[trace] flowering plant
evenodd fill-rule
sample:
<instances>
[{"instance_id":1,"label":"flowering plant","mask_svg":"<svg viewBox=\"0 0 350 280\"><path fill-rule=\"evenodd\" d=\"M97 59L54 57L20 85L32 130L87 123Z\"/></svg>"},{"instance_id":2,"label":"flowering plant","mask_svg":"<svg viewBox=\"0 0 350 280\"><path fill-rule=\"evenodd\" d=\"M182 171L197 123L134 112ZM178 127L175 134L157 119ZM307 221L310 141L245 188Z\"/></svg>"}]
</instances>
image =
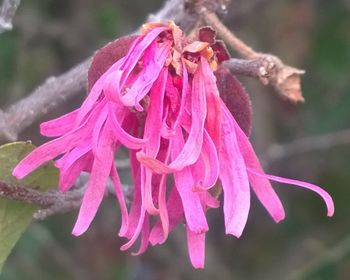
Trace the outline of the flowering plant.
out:
<instances>
[{"instance_id":1,"label":"flowering plant","mask_svg":"<svg viewBox=\"0 0 350 280\"><path fill-rule=\"evenodd\" d=\"M204 265L205 234L209 229L205 213L212 208L219 208L223 192L223 208L226 233L239 237L243 232L249 213L251 188L265 208L277 223L285 218L283 206L271 185L270 180L295 185L312 190L321 196L326 203L328 216L332 216L334 211L333 201L327 192L314 184L265 174L248 138L251 124L251 110L248 97L236 78L219 65L229 57L223 44L215 39L215 31L208 27L200 29L197 39L187 38L173 22L144 24L141 35L122 38L108 45L97 53L89 72L89 94L79 109L53 120L41 124L41 134L57 138L37 148L19 163L13 173L19 180L47 161L53 159L60 172L59 189L64 192L70 189L82 171L91 174L73 232L74 235L81 235L88 229L103 198L108 177L112 179L121 211L121 226L119 235L129 240L120 249L127 250L141 237L140 247L135 254L143 253L150 244L154 245L164 243L177 224L184 223L187 234L189 256L194 267L201 269ZM134 190L130 210L127 206L114 160L116 152L122 145L129 150L131 170L134 182ZM226 105L221 98L229 101Z\"/></svg>"}]
</instances>

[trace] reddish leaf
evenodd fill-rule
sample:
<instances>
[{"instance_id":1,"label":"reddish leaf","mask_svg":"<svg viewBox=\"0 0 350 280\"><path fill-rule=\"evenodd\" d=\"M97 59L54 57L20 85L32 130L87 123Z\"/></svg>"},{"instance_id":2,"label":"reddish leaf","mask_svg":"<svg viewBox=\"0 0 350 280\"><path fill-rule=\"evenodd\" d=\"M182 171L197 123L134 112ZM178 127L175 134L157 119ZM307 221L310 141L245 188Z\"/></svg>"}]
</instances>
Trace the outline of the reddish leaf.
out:
<instances>
[{"instance_id":1,"label":"reddish leaf","mask_svg":"<svg viewBox=\"0 0 350 280\"><path fill-rule=\"evenodd\" d=\"M199 29L199 31L198 36L200 41L204 42L208 42L210 44L214 44L216 40L215 39L216 35L216 31L209 26L206 26Z\"/></svg>"},{"instance_id":2,"label":"reddish leaf","mask_svg":"<svg viewBox=\"0 0 350 280\"><path fill-rule=\"evenodd\" d=\"M218 40L212 45L211 46L217 58L219 63L223 62L224 61L229 59L230 57L230 55L223 41L219 40Z\"/></svg>"}]
</instances>

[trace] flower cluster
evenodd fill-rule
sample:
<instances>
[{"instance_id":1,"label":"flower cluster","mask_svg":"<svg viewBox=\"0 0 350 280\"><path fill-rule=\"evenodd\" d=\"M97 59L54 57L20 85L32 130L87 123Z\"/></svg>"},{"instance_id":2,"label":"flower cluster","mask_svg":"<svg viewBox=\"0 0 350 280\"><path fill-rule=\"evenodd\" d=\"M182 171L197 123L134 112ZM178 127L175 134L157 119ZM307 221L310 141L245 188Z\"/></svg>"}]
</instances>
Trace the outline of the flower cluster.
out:
<instances>
[{"instance_id":1,"label":"flower cluster","mask_svg":"<svg viewBox=\"0 0 350 280\"><path fill-rule=\"evenodd\" d=\"M200 29L198 40L187 39L173 22L167 23L151 23L144 25L141 35L123 38L101 50L96 56L89 73L89 94L79 109L53 120L41 124L41 134L57 138L37 148L17 165L12 174L21 179L48 160L56 159L55 164L60 170L60 191L68 191L82 171L90 173L89 181L73 231L73 235L81 235L88 229L103 198L108 178L112 179L121 211L121 226L119 235L129 240L120 249L127 250L140 238L140 247L135 254L143 253L149 245L162 244L177 224L184 223L187 234L189 256L194 267L202 268L204 264L205 235L209 228L206 217L207 210L220 207L220 196L223 192L223 208L226 233L239 237L245 227L250 207L251 188L274 220L279 223L286 216L282 205L269 180L300 186L315 191L324 199L330 217L334 211L332 199L324 190L312 184L265 174L248 139L250 116L248 100L237 81L228 73L217 68L228 56L222 43L215 40L215 32L209 28ZM133 198L129 210L126 204L115 163L115 153L122 145L129 150L131 171L134 182ZM220 97L218 79L219 75L228 75L233 83L232 94L229 98L243 100L241 111L248 111L234 117Z\"/></svg>"}]
</instances>

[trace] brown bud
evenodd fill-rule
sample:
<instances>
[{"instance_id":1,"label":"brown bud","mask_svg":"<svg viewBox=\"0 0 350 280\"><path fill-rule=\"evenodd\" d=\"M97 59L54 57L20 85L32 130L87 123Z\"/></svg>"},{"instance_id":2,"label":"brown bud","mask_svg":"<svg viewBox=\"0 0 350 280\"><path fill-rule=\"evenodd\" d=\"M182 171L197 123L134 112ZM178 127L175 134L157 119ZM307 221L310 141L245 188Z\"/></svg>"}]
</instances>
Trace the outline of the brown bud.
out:
<instances>
[{"instance_id":1,"label":"brown bud","mask_svg":"<svg viewBox=\"0 0 350 280\"><path fill-rule=\"evenodd\" d=\"M138 36L126 36L119 38L114 41L109 43L98 51L95 55L89 69L88 74L88 91L90 91L95 82L99 79L101 75L107 71L114 63L127 54L128 50L132 43L136 38Z\"/></svg>"},{"instance_id":2,"label":"brown bud","mask_svg":"<svg viewBox=\"0 0 350 280\"><path fill-rule=\"evenodd\" d=\"M221 66L215 73L217 80L217 84L220 94L221 99L222 99L241 128L246 134L248 136L250 135L252 124L252 111L251 102L249 97L246 91L236 77L226 68Z\"/></svg>"}]
</instances>

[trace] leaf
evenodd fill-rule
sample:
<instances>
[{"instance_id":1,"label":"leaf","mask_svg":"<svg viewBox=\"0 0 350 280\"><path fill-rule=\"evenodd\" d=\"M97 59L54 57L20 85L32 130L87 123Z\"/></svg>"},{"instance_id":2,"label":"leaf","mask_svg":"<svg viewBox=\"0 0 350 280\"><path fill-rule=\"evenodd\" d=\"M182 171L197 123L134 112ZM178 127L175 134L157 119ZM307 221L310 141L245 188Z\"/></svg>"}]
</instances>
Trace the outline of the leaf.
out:
<instances>
[{"instance_id":1,"label":"leaf","mask_svg":"<svg viewBox=\"0 0 350 280\"><path fill-rule=\"evenodd\" d=\"M42 166L22 180L18 180L12 176L12 171L16 164L35 148L35 146L28 142L15 142L0 146L0 180L10 184L15 184L40 190L45 190L58 185L58 171L54 166L52 161ZM6 259L21 236L31 222L34 212L38 210L38 206L26 203L13 201L2 198L0 198L0 273Z\"/></svg>"}]
</instances>

